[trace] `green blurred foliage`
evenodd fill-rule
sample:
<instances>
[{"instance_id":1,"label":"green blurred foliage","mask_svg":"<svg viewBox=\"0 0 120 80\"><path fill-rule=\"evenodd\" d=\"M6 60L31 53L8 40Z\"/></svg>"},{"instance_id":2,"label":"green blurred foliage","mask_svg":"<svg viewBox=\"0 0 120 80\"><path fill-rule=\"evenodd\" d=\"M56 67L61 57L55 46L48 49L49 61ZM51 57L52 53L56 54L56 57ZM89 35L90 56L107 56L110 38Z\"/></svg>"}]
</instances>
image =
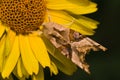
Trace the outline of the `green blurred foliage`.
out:
<instances>
[{"instance_id":1,"label":"green blurred foliage","mask_svg":"<svg viewBox=\"0 0 120 80\"><path fill-rule=\"evenodd\" d=\"M119 52L120 46L120 38L119 34L120 26L120 0L92 0L97 3L98 3L98 8L100 9L96 12L92 14L88 15L85 15L99 21L101 23L96 31L96 34L94 36L90 37L108 48L109 49L105 52L99 51L101 52L92 52L85 58L88 60L86 60L90 65L91 75L89 75L82 70L80 69L78 69L76 73L75 73L71 76L64 75L63 73L58 74L57 76L49 77L46 74L46 80L120 80L120 50Z\"/></svg>"}]
</instances>

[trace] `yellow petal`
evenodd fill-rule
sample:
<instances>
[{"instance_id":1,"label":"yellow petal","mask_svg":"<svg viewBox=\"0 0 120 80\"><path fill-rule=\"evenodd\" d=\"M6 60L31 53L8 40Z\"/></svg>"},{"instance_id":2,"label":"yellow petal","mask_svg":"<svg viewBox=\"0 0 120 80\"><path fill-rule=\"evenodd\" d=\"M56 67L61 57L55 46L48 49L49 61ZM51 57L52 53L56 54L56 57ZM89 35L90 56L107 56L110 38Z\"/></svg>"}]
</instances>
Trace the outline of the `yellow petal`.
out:
<instances>
[{"instance_id":1,"label":"yellow petal","mask_svg":"<svg viewBox=\"0 0 120 80\"><path fill-rule=\"evenodd\" d=\"M22 60L25 68L30 75L32 75L34 71L35 75L36 74L38 73L39 69L38 61L36 59L31 49L30 44L28 38L28 36L19 35L20 48Z\"/></svg>"},{"instance_id":2,"label":"yellow petal","mask_svg":"<svg viewBox=\"0 0 120 80\"><path fill-rule=\"evenodd\" d=\"M22 72L24 77L27 78L29 78L30 75L29 74L26 70L23 64L21 57L20 56L21 68Z\"/></svg>"},{"instance_id":3,"label":"yellow petal","mask_svg":"<svg viewBox=\"0 0 120 80\"><path fill-rule=\"evenodd\" d=\"M82 25L78 20L74 20L76 21L71 25L67 27L78 32L82 34L83 35L93 35L95 33L93 29L89 27L88 29L85 25Z\"/></svg>"},{"instance_id":4,"label":"yellow petal","mask_svg":"<svg viewBox=\"0 0 120 80\"><path fill-rule=\"evenodd\" d=\"M49 9L48 14L50 17L50 21L58 23L64 25L71 23L73 21L73 17L66 13L67 12L61 11L56 11L50 10ZM46 19L48 19L48 16L46 16Z\"/></svg>"},{"instance_id":5,"label":"yellow petal","mask_svg":"<svg viewBox=\"0 0 120 80\"><path fill-rule=\"evenodd\" d=\"M9 76L13 70L17 62L20 55L19 46L18 40L18 36L16 36L13 46L9 55L10 56L8 56L6 61L2 72L2 76L3 78L8 77L9 77Z\"/></svg>"},{"instance_id":6,"label":"yellow petal","mask_svg":"<svg viewBox=\"0 0 120 80\"><path fill-rule=\"evenodd\" d=\"M18 59L17 68L17 73L20 78L23 76L22 70L21 67L21 58Z\"/></svg>"},{"instance_id":7,"label":"yellow petal","mask_svg":"<svg viewBox=\"0 0 120 80\"><path fill-rule=\"evenodd\" d=\"M5 30L5 28L0 21L0 38L1 38Z\"/></svg>"},{"instance_id":8,"label":"yellow petal","mask_svg":"<svg viewBox=\"0 0 120 80\"><path fill-rule=\"evenodd\" d=\"M39 69L39 73L37 75L33 75L32 78L32 80L44 80L44 74L42 66L40 65Z\"/></svg>"},{"instance_id":9,"label":"yellow petal","mask_svg":"<svg viewBox=\"0 0 120 80\"><path fill-rule=\"evenodd\" d=\"M54 62L51 62L50 70L52 75L52 71L56 76L58 74L58 70L56 64L55 66Z\"/></svg>"},{"instance_id":10,"label":"yellow petal","mask_svg":"<svg viewBox=\"0 0 120 80\"><path fill-rule=\"evenodd\" d=\"M66 9L66 11L68 11L78 15L81 14L87 14L92 13L96 11L97 11L97 7L96 9L97 4L91 2L88 6L77 6L70 8Z\"/></svg>"},{"instance_id":11,"label":"yellow petal","mask_svg":"<svg viewBox=\"0 0 120 80\"><path fill-rule=\"evenodd\" d=\"M88 18L84 16L79 16L78 21L81 25L83 25L88 28L91 29L96 29L98 24L100 23L92 19Z\"/></svg>"},{"instance_id":12,"label":"yellow petal","mask_svg":"<svg viewBox=\"0 0 120 80\"><path fill-rule=\"evenodd\" d=\"M5 54L3 55L8 56L13 46L13 45L15 38L16 35L15 32L11 31L13 30L8 30L6 38L5 49L6 47Z\"/></svg>"},{"instance_id":13,"label":"yellow petal","mask_svg":"<svg viewBox=\"0 0 120 80\"><path fill-rule=\"evenodd\" d=\"M2 72L3 66L4 57L5 45L5 39L6 39L4 35L3 37L0 41L0 72Z\"/></svg>"},{"instance_id":14,"label":"yellow petal","mask_svg":"<svg viewBox=\"0 0 120 80\"><path fill-rule=\"evenodd\" d=\"M29 39L32 50L34 52L35 56L40 63L45 69L46 66L50 66L50 59L48 54L47 51L46 47L43 41L40 37L31 37L30 35Z\"/></svg>"},{"instance_id":15,"label":"yellow petal","mask_svg":"<svg viewBox=\"0 0 120 80\"><path fill-rule=\"evenodd\" d=\"M85 14L95 12L97 10L96 6L98 5L94 3L87 0L59 0L61 1L57 0L47 0L47 7L48 9L57 10L65 10L71 12L75 14Z\"/></svg>"},{"instance_id":16,"label":"yellow petal","mask_svg":"<svg viewBox=\"0 0 120 80\"><path fill-rule=\"evenodd\" d=\"M87 26L86 28L86 25L82 25L78 19L74 18L68 14L62 11L54 11L50 10L49 14L51 17L51 21L54 22L55 22L69 28L79 32L84 35L93 35L94 33L93 28L92 30L91 26L89 27Z\"/></svg>"}]
</instances>

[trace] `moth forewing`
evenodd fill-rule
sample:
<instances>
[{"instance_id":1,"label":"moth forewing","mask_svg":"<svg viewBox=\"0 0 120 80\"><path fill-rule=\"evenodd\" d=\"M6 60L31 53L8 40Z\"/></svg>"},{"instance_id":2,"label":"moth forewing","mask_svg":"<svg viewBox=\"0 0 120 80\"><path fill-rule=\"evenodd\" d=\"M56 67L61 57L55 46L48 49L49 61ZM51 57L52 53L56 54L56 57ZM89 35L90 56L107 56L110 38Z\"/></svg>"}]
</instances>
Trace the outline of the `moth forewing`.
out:
<instances>
[{"instance_id":1,"label":"moth forewing","mask_svg":"<svg viewBox=\"0 0 120 80\"><path fill-rule=\"evenodd\" d=\"M45 33L45 35L49 36L47 35L52 36L53 36L60 39L61 41L65 41L66 42L67 41L68 43L69 39L69 33L70 33L68 28L66 28L62 25L54 22L48 22L43 24L44 28L43 29L43 33Z\"/></svg>"},{"instance_id":2,"label":"moth forewing","mask_svg":"<svg viewBox=\"0 0 120 80\"><path fill-rule=\"evenodd\" d=\"M95 41L87 37L85 39L91 43L92 45L100 50L106 51L108 49Z\"/></svg>"}]
</instances>

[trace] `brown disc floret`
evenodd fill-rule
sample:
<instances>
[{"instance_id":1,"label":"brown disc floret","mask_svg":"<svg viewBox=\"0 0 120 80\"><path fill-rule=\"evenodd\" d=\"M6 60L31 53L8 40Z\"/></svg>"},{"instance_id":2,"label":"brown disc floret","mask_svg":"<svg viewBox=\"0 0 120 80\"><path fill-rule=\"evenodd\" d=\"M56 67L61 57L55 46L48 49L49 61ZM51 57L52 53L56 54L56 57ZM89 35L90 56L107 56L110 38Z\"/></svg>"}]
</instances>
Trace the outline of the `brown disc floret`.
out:
<instances>
[{"instance_id":1,"label":"brown disc floret","mask_svg":"<svg viewBox=\"0 0 120 80\"><path fill-rule=\"evenodd\" d=\"M30 32L33 31L37 30L39 27L43 22L45 18L46 9L46 5L44 0L1 0L0 3L0 18L1 22L5 24L10 27L10 29L16 32L17 33L25 34Z\"/></svg>"}]
</instances>

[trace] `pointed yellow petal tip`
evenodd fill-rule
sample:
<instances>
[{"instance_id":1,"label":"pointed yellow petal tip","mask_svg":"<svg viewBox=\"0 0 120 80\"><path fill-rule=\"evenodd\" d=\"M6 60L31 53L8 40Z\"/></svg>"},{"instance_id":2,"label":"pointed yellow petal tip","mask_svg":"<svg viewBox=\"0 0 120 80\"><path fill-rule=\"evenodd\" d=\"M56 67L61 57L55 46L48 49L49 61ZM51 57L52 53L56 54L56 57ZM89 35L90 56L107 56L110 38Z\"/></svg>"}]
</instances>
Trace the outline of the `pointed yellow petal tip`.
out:
<instances>
[{"instance_id":1,"label":"pointed yellow petal tip","mask_svg":"<svg viewBox=\"0 0 120 80\"><path fill-rule=\"evenodd\" d=\"M9 77L9 76L13 70L17 63L18 59L20 55L19 46L18 41L18 37L16 36L13 46L10 53L6 59L5 64L4 66L3 64L3 69L2 74L3 78Z\"/></svg>"},{"instance_id":2,"label":"pointed yellow petal tip","mask_svg":"<svg viewBox=\"0 0 120 80\"><path fill-rule=\"evenodd\" d=\"M23 76L22 70L21 67L21 59L19 57L18 62L16 68L17 66L17 73L20 78L24 77Z\"/></svg>"},{"instance_id":3,"label":"pointed yellow petal tip","mask_svg":"<svg viewBox=\"0 0 120 80\"><path fill-rule=\"evenodd\" d=\"M35 75L36 74L32 75L32 80L44 80L44 75L43 68L40 64L39 67L39 73Z\"/></svg>"},{"instance_id":4,"label":"pointed yellow petal tip","mask_svg":"<svg viewBox=\"0 0 120 80\"><path fill-rule=\"evenodd\" d=\"M58 70L56 64L55 66L54 62L51 62L50 70L51 72L51 76L53 72L56 76L58 74Z\"/></svg>"}]
</instances>

